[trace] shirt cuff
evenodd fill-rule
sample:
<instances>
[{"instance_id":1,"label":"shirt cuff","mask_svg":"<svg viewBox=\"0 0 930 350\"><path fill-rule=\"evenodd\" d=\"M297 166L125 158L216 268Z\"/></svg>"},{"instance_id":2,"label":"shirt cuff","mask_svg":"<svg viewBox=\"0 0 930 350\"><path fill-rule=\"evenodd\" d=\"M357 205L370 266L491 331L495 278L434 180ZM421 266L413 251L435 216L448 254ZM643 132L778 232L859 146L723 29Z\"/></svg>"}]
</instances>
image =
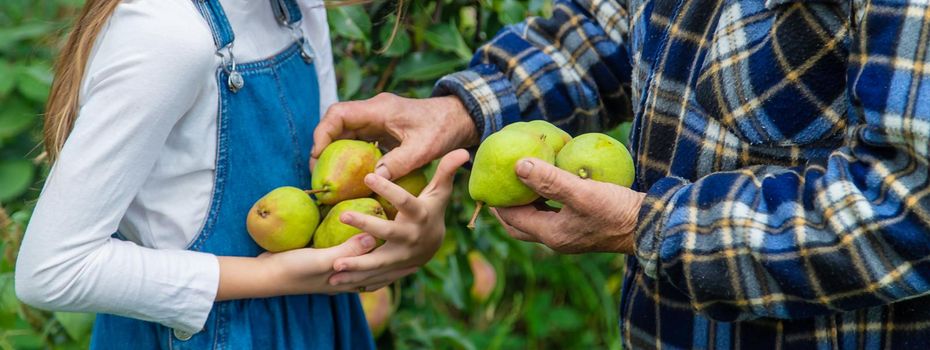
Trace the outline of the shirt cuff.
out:
<instances>
[{"instance_id":1,"label":"shirt cuff","mask_svg":"<svg viewBox=\"0 0 930 350\"><path fill-rule=\"evenodd\" d=\"M675 206L674 204L682 189L689 184L686 180L676 177L667 177L656 182L648 192L644 200L638 216L638 226L635 238L635 254L645 273L652 278L656 278L658 274L658 269L660 262L660 252L664 238L665 226ZM670 252L664 252L666 256Z\"/></svg>"},{"instance_id":2,"label":"shirt cuff","mask_svg":"<svg viewBox=\"0 0 930 350\"><path fill-rule=\"evenodd\" d=\"M467 70L454 73L441 78L434 87L433 96L439 96L456 95L462 102L468 111L481 135L482 140L506 125L520 120L520 107L514 90L509 80L493 65L484 64L471 67Z\"/></svg>"},{"instance_id":3,"label":"shirt cuff","mask_svg":"<svg viewBox=\"0 0 930 350\"><path fill-rule=\"evenodd\" d=\"M219 276L220 272L218 258L214 255L200 252L178 251L178 259L190 263L189 268L197 271L186 275L194 278L186 278L175 282L179 284L176 292L182 305L175 308L180 314L166 320L162 323L169 328L190 333L197 333L203 329L214 304L219 284Z\"/></svg>"}]
</instances>

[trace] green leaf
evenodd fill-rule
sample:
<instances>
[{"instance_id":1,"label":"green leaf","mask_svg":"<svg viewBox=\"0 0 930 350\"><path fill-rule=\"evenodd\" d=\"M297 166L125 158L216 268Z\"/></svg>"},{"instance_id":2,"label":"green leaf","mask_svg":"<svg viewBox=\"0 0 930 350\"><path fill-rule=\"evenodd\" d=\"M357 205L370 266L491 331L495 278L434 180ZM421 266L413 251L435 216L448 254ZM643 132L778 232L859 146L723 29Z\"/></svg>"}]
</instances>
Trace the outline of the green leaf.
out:
<instances>
[{"instance_id":1,"label":"green leaf","mask_svg":"<svg viewBox=\"0 0 930 350\"><path fill-rule=\"evenodd\" d=\"M0 99L8 95L15 85L15 71L12 65L5 61L0 61Z\"/></svg>"},{"instance_id":2,"label":"green leaf","mask_svg":"<svg viewBox=\"0 0 930 350\"><path fill-rule=\"evenodd\" d=\"M0 29L0 50L4 50L23 40L33 39L38 38L49 33L57 27L51 22L37 22L39 21L22 24L14 27Z\"/></svg>"},{"instance_id":3,"label":"green leaf","mask_svg":"<svg viewBox=\"0 0 930 350\"><path fill-rule=\"evenodd\" d=\"M18 329L14 332L9 332L6 339L12 344L14 349L20 350L41 349L45 348L43 338L33 330L28 328Z\"/></svg>"},{"instance_id":4,"label":"green leaf","mask_svg":"<svg viewBox=\"0 0 930 350\"><path fill-rule=\"evenodd\" d=\"M524 21L526 18L526 14L527 10L524 4L516 0L501 0L495 2L495 10L497 13L500 21L505 24L512 24Z\"/></svg>"},{"instance_id":5,"label":"green leaf","mask_svg":"<svg viewBox=\"0 0 930 350\"><path fill-rule=\"evenodd\" d=\"M10 98L3 102L4 106L0 111L0 140L13 137L29 129L37 118L37 116L33 109L20 98Z\"/></svg>"},{"instance_id":6,"label":"green leaf","mask_svg":"<svg viewBox=\"0 0 930 350\"><path fill-rule=\"evenodd\" d=\"M328 14L331 26L336 34L343 37L369 42L368 36L371 31L372 22L362 6L341 6L329 9Z\"/></svg>"},{"instance_id":7,"label":"green leaf","mask_svg":"<svg viewBox=\"0 0 930 350\"><path fill-rule=\"evenodd\" d=\"M465 287L463 281L463 277L458 263L459 259L449 259L448 272L443 282L442 289L443 293L447 300L451 302L453 306L460 310L465 309Z\"/></svg>"},{"instance_id":8,"label":"green leaf","mask_svg":"<svg viewBox=\"0 0 930 350\"><path fill-rule=\"evenodd\" d=\"M0 202L4 202L17 197L26 191L32 182L34 177L35 169L32 163L27 160L5 160L0 162Z\"/></svg>"},{"instance_id":9,"label":"green leaf","mask_svg":"<svg viewBox=\"0 0 930 350\"><path fill-rule=\"evenodd\" d=\"M606 134L616 139L625 145L628 146L632 124L631 122L623 122L615 128L611 130L606 132Z\"/></svg>"},{"instance_id":10,"label":"green leaf","mask_svg":"<svg viewBox=\"0 0 930 350\"><path fill-rule=\"evenodd\" d=\"M448 343L458 349L469 350L475 350L475 348L461 332L452 328L434 328L427 332L428 336L436 341L442 340ZM440 348L448 348L448 346L443 346Z\"/></svg>"},{"instance_id":11,"label":"green leaf","mask_svg":"<svg viewBox=\"0 0 930 350\"><path fill-rule=\"evenodd\" d=\"M77 340L82 340L87 338L90 334L95 318L95 314L90 313L56 312L53 314L70 338Z\"/></svg>"},{"instance_id":12,"label":"green leaf","mask_svg":"<svg viewBox=\"0 0 930 350\"><path fill-rule=\"evenodd\" d=\"M397 81L409 80L410 81L426 81L433 80L446 74L454 72L458 68L463 66L468 62L456 57L445 55L433 52L417 52L404 58L397 66L393 78Z\"/></svg>"},{"instance_id":13,"label":"green leaf","mask_svg":"<svg viewBox=\"0 0 930 350\"><path fill-rule=\"evenodd\" d=\"M472 52L455 26L454 22L443 24L438 24L431 27L425 32L425 39L431 46L441 51L454 53L464 60L468 60L472 57Z\"/></svg>"},{"instance_id":14,"label":"green leaf","mask_svg":"<svg viewBox=\"0 0 930 350\"><path fill-rule=\"evenodd\" d=\"M19 309L19 302L15 295L14 280L14 276L12 272L9 272L0 274L0 313L7 314L16 314Z\"/></svg>"},{"instance_id":15,"label":"green leaf","mask_svg":"<svg viewBox=\"0 0 930 350\"><path fill-rule=\"evenodd\" d=\"M339 82L339 91L340 99L347 100L356 94L361 86L362 80L362 70L353 58L345 57L340 60L336 68L340 81Z\"/></svg>"},{"instance_id":16,"label":"green leaf","mask_svg":"<svg viewBox=\"0 0 930 350\"><path fill-rule=\"evenodd\" d=\"M36 103L44 103L48 98L50 88L53 76L52 77L51 68L46 64L42 63L38 63L20 68L17 75L18 89L24 96Z\"/></svg>"},{"instance_id":17,"label":"green leaf","mask_svg":"<svg viewBox=\"0 0 930 350\"><path fill-rule=\"evenodd\" d=\"M553 327L560 330L571 331L577 330L584 325L583 319L579 312L573 309L565 307L559 307L554 309L550 310L551 314L547 318Z\"/></svg>"},{"instance_id":18,"label":"green leaf","mask_svg":"<svg viewBox=\"0 0 930 350\"><path fill-rule=\"evenodd\" d=\"M400 27L393 40L387 48L382 54L387 57L398 57L404 55L410 50L411 44L411 40L407 31L404 27ZM379 38L382 44L383 45L387 45L394 25L392 20L380 27Z\"/></svg>"}]
</instances>

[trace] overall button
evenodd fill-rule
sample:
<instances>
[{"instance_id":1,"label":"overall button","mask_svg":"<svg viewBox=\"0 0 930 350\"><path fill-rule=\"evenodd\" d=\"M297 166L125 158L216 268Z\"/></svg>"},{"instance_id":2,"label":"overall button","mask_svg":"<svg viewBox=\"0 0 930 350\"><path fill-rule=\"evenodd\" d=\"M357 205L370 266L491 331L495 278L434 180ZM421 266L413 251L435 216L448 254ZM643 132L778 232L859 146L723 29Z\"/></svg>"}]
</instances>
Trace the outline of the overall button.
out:
<instances>
[{"instance_id":1,"label":"overall button","mask_svg":"<svg viewBox=\"0 0 930 350\"><path fill-rule=\"evenodd\" d=\"M186 341L192 338L193 334L193 333L188 332L177 329L173 329L173 334L177 339L182 341Z\"/></svg>"}]
</instances>

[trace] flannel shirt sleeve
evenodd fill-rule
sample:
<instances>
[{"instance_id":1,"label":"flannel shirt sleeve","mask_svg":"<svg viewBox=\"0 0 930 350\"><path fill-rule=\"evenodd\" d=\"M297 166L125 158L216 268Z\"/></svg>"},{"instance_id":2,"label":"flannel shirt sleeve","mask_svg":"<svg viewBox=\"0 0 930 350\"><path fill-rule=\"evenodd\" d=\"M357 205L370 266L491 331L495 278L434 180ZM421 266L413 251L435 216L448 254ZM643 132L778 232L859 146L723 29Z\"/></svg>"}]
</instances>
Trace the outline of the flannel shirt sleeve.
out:
<instances>
[{"instance_id":1,"label":"flannel shirt sleeve","mask_svg":"<svg viewBox=\"0 0 930 350\"><path fill-rule=\"evenodd\" d=\"M928 172L930 135L930 9L926 0L857 0L847 75L849 103L849 130L843 146L833 151L824 165L793 168L762 166L711 174L692 182L670 177L662 179L651 187L641 214L636 240L636 255L648 276L666 279L691 298L692 308L717 320L730 321L761 317L800 318L887 304L930 293L930 182Z\"/></svg>"},{"instance_id":2,"label":"flannel shirt sleeve","mask_svg":"<svg viewBox=\"0 0 930 350\"><path fill-rule=\"evenodd\" d=\"M624 5L617 1L595 0L555 0L551 18L530 18L523 22L505 27L489 42L478 49L467 70L448 75L437 81L433 96L455 95L460 98L472 117L483 139L508 124L523 120L544 119L573 134L604 129L633 116L629 95L631 68L627 45L628 31L628 14Z\"/></svg>"}]
</instances>

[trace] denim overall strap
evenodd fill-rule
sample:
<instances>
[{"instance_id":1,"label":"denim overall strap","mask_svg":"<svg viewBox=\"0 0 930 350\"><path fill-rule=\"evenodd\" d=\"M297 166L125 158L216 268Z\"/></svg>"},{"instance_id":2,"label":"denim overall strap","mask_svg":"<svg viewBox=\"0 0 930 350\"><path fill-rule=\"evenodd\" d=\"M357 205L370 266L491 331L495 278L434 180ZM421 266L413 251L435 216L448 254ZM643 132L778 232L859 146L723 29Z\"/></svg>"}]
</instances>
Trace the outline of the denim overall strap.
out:
<instances>
[{"instance_id":1,"label":"denim overall strap","mask_svg":"<svg viewBox=\"0 0 930 350\"><path fill-rule=\"evenodd\" d=\"M234 42L235 38L234 34L223 9L218 0L194 0L194 3L211 28L211 30L217 50L225 49Z\"/></svg>"},{"instance_id":2,"label":"denim overall strap","mask_svg":"<svg viewBox=\"0 0 930 350\"><path fill-rule=\"evenodd\" d=\"M264 252L249 236L246 226L246 218L253 203L269 191L281 186L310 187L309 155L314 127L319 122L321 105L317 73L313 60L306 57L311 45L300 36L282 51L264 60L228 65L225 56L223 64L215 70L219 95L216 160L212 199L203 227L187 249L223 256L255 257ZM98 315L91 343L94 349L262 349L372 349L374 345L357 294L348 293L333 295L300 295L215 302L202 330L192 334L168 328L162 325L130 318L104 314ZM230 53L232 32L218 0L195 0L218 40L218 54ZM300 14L293 0L271 0L272 9L279 5L287 20L284 24L298 34ZM234 75L239 75L247 84L225 88Z\"/></svg>"},{"instance_id":3,"label":"denim overall strap","mask_svg":"<svg viewBox=\"0 0 930 350\"><path fill-rule=\"evenodd\" d=\"M300 22L302 18L302 15L299 8L294 0L271 0L272 4L272 8L277 19L281 25L290 26Z\"/></svg>"}]
</instances>

